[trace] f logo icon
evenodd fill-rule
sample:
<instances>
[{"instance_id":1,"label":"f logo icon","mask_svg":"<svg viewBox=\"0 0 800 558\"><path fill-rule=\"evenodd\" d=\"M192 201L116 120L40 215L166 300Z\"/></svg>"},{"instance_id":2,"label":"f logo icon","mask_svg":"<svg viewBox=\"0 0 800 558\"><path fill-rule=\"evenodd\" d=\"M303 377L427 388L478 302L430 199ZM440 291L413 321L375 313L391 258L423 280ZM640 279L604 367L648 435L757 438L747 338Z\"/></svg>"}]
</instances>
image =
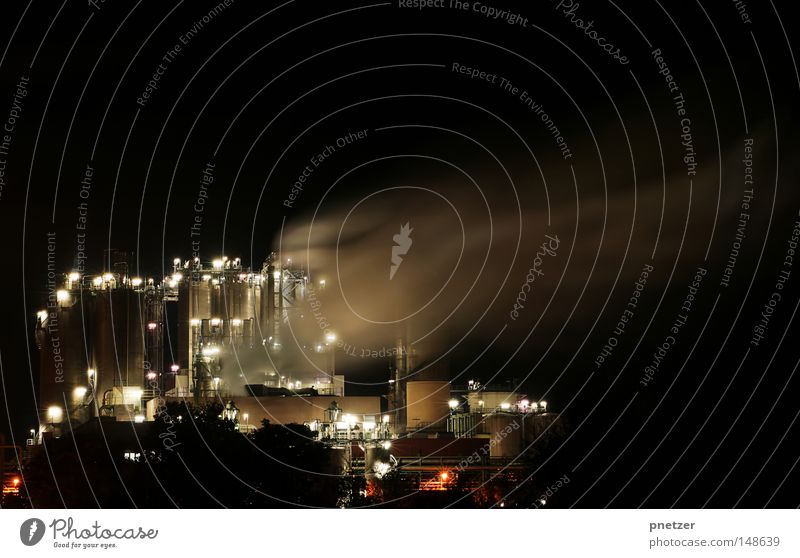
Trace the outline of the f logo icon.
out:
<instances>
[{"instance_id":1,"label":"f logo icon","mask_svg":"<svg viewBox=\"0 0 800 558\"><path fill-rule=\"evenodd\" d=\"M32 518L23 522L20 528L20 539L23 544L27 546L33 546L39 543L45 534L45 525L43 521L37 518Z\"/></svg>"}]
</instances>

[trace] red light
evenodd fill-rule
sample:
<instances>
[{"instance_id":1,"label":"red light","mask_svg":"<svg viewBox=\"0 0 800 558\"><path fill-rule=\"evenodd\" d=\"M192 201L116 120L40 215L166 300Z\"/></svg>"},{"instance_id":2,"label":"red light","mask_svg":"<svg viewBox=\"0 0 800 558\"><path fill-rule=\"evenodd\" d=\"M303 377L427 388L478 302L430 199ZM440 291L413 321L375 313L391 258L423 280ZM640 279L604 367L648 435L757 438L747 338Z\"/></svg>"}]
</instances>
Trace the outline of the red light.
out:
<instances>
[{"instance_id":1,"label":"red light","mask_svg":"<svg viewBox=\"0 0 800 558\"><path fill-rule=\"evenodd\" d=\"M448 472L445 471L440 473L440 477L442 481L447 481L449 477L449 476Z\"/></svg>"}]
</instances>

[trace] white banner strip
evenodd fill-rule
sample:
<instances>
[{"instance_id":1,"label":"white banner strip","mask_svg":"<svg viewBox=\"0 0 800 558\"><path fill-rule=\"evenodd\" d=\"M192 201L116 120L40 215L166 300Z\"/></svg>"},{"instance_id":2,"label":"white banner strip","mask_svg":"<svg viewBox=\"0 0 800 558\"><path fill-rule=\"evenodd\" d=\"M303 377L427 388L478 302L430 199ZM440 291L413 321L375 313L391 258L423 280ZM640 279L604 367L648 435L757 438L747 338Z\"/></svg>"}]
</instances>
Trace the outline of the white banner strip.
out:
<instances>
[{"instance_id":1,"label":"white banner strip","mask_svg":"<svg viewBox=\"0 0 800 558\"><path fill-rule=\"evenodd\" d=\"M800 510L498 510L486 511L458 510L25 510L0 510L0 534L4 557L90 555L125 557L183 555L196 551L198 556L318 556L327 552L376 554L382 558L408 557L410 552L420 552L422 556L467 554L472 555L523 554L527 556L605 556L626 557L659 556L746 556L800 557L797 529L800 524Z\"/></svg>"}]
</instances>

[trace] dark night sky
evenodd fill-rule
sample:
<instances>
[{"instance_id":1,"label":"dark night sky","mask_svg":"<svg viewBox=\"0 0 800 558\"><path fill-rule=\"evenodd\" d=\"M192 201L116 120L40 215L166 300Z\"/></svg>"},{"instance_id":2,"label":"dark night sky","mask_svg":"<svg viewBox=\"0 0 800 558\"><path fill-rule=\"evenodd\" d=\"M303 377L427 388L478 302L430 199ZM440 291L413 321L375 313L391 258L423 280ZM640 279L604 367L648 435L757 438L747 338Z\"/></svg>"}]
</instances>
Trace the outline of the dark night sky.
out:
<instances>
[{"instance_id":1,"label":"dark night sky","mask_svg":"<svg viewBox=\"0 0 800 558\"><path fill-rule=\"evenodd\" d=\"M607 54L550 2L491 4L526 16L526 27L488 18L475 10L399 8L397 3L236 2L212 18L167 64L162 59L216 2L166 2L44 3L12 3L3 7L0 76L0 119L5 119L21 76L30 79L12 141L1 199L6 295L1 346L4 395L2 429L22 435L36 420L30 369L37 364L31 335L35 311L43 304L47 232L56 232L59 267L68 272L75 264L75 225L84 169L94 167L88 214L88 270L100 271L104 247L135 250L141 275L160 275L173 257L192 255L190 228L204 167L215 164L201 235L201 257L239 256L257 266L283 240L283 253L342 290L329 308L336 328L348 341L374 348L391 341L394 329L355 318L353 309L377 321L392 319L444 292L408 323L413 337L435 330L423 345L430 360L443 355L453 375L520 380L526 394L547 398L568 419L572 434L552 459L575 480L565 503L580 506L728 506L797 505L796 447L797 277L794 269L759 347L749 345L763 308L770 298L798 217L797 102L800 87L792 54L771 3L748 4L749 25L730 3L586 2L577 11L630 58L624 66ZM745 138L753 138L754 193L746 235L728 288L720 285L736 231L743 192ZM670 330L699 265L708 270L687 321L649 386L638 382ZM688 175L677 107L651 53L659 47L685 100L697 165L695 175ZM559 235L559 251L543 261L544 274L516 321L509 314L545 234ZM627 330L600 369L593 363L616 326L645 264L654 269ZM283 203L309 159L339 138L366 128L366 138L338 148L313 172L293 208ZM413 246L395 283L387 281L391 237L408 221L415 229ZM341 360L357 382L382 382L386 362ZM572 156L566 160L538 114L519 97L522 90L543 107L564 137ZM499 76L494 83L453 72L454 63ZM136 103L161 62L164 66L157 88L143 106ZM520 90L504 90L500 77Z\"/></svg>"}]
</instances>

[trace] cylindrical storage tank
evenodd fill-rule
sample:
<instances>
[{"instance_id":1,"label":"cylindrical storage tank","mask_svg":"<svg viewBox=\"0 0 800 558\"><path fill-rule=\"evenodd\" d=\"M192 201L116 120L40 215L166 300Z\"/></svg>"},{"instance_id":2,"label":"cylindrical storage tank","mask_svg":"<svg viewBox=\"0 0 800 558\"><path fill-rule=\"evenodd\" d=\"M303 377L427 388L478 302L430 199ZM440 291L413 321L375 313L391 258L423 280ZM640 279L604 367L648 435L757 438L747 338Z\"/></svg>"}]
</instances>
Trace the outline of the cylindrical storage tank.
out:
<instances>
[{"instance_id":1,"label":"cylindrical storage tank","mask_svg":"<svg viewBox=\"0 0 800 558\"><path fill-rule=\"evenodd\" d=\"M144 386L144 341L145 335L159 335L161 324L155 323L155 328L150 329L144 319L145 310L143 296L127 287L96 292L94 316L95 320L92 332L92 343L96 374L96 390L97 398L101 403L106 392L115 386Z\"/></svg>"},{"instance_id":2,"label":"cylindrical storage tank","mask_svg":"<svg viewBox=\"0 0 800 558\"><path fill-rule=\"evenodd\" d=\"M408 429L429 428L433 430L446 427L446 421L450 411L448 405L450 387L447 381L410 381L406 383L407 419L406 423Z\"/></svg>"},{"instance_id":3,"label":"cylindrical storage tank","mask_svg":"<svg viewBox=\"0 0 800 558\"><path fill-rule=\"evenodd\" d=\"M201 280L191 285L192 294L189 309L189 319L196 318L203 318L210 317L211 303L211 292L214 287L210 281L205 281Z\"/></svg>"},{"instance_id":4,"label":"cylindrical storage tank","mask_svg":"<svg viewBox=\"0 0 800 558\"><path fill-rule=\"evenodd\" d=\"M216 285L211 284L209 287L210 289L210 296L209 317L214 318L224 318L224 312L223 289L224 283Z\"/></svg>"},{"instance_id":5,"label":"cylindrical storage tank","mask_svg":"<svg viewBox=\"0 0 800 558\"><path fill-rule=\"evenodd\" d=\"M484 424L484 428L489 437L490 457L495 458L513 458L520 455L522 447L522 434L523 428L521 415L517 415L504 413L495 413L485 417Z\"/></svg>"},{"instance_id":6,"label":"cylindrical storage tank","mask_svg":"<svg viewBox=\"0 0 800 558\"><path fill-rule=\"evenodd\" d=\"M91 397L88 373L89 365L86 348L89 342L86 333L91 330L91 297L86 295L82 307L80 290L71 290L68 300L47 307L48 317L40 323L36 332L37 344L40 350L40 370L39 403L40 422L44 425L66 426L68 415L71 421L79 423L88 418L88 409L85 404ZM59 408L60 416L53 410L53 416L48 416L48 411L52 408Z\"/></svg>"}]
</instances>

